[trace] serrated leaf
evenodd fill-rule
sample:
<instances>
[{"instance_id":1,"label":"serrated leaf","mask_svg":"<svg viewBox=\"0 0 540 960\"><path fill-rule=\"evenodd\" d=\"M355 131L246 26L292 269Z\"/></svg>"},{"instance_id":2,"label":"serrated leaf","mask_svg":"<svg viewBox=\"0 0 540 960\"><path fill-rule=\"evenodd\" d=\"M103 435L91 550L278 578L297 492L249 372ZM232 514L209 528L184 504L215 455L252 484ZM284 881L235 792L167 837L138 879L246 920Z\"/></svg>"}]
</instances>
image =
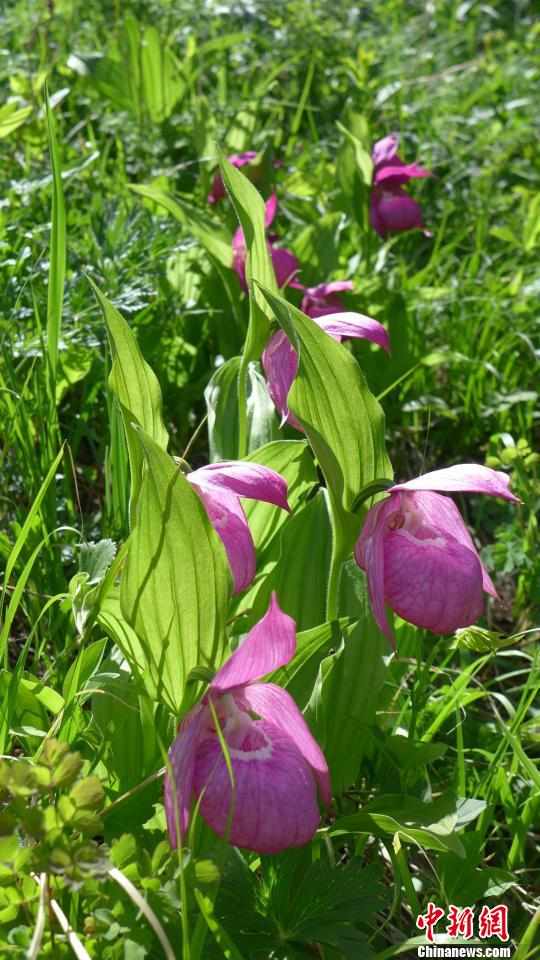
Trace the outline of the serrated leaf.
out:
<instances>
[{"instance_id":1,"label":"serrated leaf","mask_svg":"<svg viewBox=\"0 0 540 960\"><path fill-rule=\"evenodd\" d=\"M225 648L225 615L232 580L224 547L209 521L201 501L172 459L141 430L136 435L146 466L138 504L135 527L130 539L127 560L122 578L120 595L122 614L139 638L143 662L135 666L147 673L159 699L175 712L179 711L190 671L198 665L215 669L220 665Z\"/></svg>"},{"instance_id":2,"label":"serrated leaf","mask_svg":"<svg viewBox=\"0 0 540 960\"><path fill-rule=\"evenodd\" d=\"M79 572L88 574L88 584L97 584L102 580L115 557L116 553L116 544L110 539L104 539L97 542L85 543L81 545L79 553Z\"/></svg>"}]
</instances>

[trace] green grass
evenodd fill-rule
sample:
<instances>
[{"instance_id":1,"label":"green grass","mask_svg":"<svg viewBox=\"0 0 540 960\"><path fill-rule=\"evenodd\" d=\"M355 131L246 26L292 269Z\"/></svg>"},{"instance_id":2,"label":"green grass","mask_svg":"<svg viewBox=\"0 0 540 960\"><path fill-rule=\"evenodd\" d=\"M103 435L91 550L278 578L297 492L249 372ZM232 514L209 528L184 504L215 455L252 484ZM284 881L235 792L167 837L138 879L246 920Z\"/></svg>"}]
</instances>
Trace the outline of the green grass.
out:
<instances>
[{"instance_id":1,"label":"green grass","mask_svg":"<svg viewBox=\"0 0 540 960\"><path fill-rule=\"evenodd\" d=\"M47 875L48 889L92 958L133 960L164 956L160 940L110 866L122 871L146 899L178 958L271 959L415 956L415 917L430 899L444 906L507 902L518 960L540 956L537 925L540 858L539 693L538 408L540 215L537 99L540 77L533 3L371 2L354 9L346 0L266 0L217 12L211 3L19 0L0 10L0 268L1 564L3 573L0 693L0 755L40 762L55 737L82 756L81 777L98 776L105 794L79 806L91 826L74 834L52 812L41 835L27 812L24 783L0 784L0 956L25 956L40 921L40 888L31 873ZM489 605L482 632L437 639L403 623L369 723L359 721L357 774L337 802L336 821L363 816L341 834L331 819L309 849L261 859L232 854L198 821L189 862L181 864L166 842L159 775L177 718L126 670L118 648L127 640L114 585L126 559L121 548L129 530L129 462L119 409L107 385L114 357L90 278L127 320L161 388L171 452L198 467L209 459L203 392L219 361L241 354L250 312L234 275L220 260L216 238L237 225L230 203L207 207L216 143L227 151L266 150L280 203L275 233L301 260L303 283L350 277L356 286L347 304L386 323L393 342L390 362L363 343L351 347L386 412L386 446L398 478L470 459L509 471L523 507L464 496L459 503L499 590L500 600ZM411 232L384 243L366 228L366 193L350 171L347 141L338 124L371 141L399 129L406 161L417 159L435 174L413 187L433 237ZM37 809L63 810L76 787L78 772L59 786L33 794ZM60 926L47 916L40 955L56 958L73 955ZM148 184L184 202L177 217L131 188ZM334 941L322 937L321 922L335 910ZM398 794L427 807L407 811L391 798ZM4 103L24 112L4 122ZM453 796L468 798L469 807L456 807ZM340 614L360 615L354 603Z\"/></svg>"}]
</instances>

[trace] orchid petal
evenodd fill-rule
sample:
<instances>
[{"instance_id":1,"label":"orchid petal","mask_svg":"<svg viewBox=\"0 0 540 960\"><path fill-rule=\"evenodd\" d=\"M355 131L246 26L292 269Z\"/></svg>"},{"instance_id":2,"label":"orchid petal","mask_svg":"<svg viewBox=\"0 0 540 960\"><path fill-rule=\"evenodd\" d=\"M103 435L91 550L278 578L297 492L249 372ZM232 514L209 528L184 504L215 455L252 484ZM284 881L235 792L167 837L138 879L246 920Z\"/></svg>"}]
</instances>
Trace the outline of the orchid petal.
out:
<instances>
[{"instance_id":1,"label":"orchid petal","mask_svg":"<svg viewBox=\"0 0 540 960\"><path fill-rule=\"evenodd\" d=\"M388 532L385 537L385 594L387 602L403 619L439 634L448 634L475 622L483 612L483 581L481 564L476 553L444 533L437 527L431 531L432 537L416 538L403 529Z\"/></svg>"},{"instance_id":2,"label":"orchid petal","mask_svg":"<svg viewBox=\"0 0 540 960\"><path fill-rule=\"evenodd\" d=\"M173 848L177 846L177 820L184 839L189 825L193 788L193 780L196 756L208 719L208 709L199 705L188 714L180 726L178 733L169 751L169 759L174 779L174 789L167 770L164 780L164 804L170 841Z\"/></svg>"},{"instance_id":3,"label":"orchid petal","mask_svg":"<svg viewBox=\"0 0 540 960\"><path fill-rule=\"evenodd\" d=\"M388 233L405 231L423 227L423 221L421 207L412 197L399 187L388 189L381 187L374 187L371 194L370 217L371 226L383 237Z\"/></svg>"},{"instance_id":4,"label":"orchid petal","mask_svg":"<svg viewBox=\"0 0 540 960\"><path fill-rule=\"evenodd\" d=\"M388 187L406 184L410 179L417 178L423 178L431 176L431 171L421 166L414 163L410 164L406 164L396 158L394 162L390 165L386 165L376 171L373 180L374 185L378 185L383 184Z\"/></svg>"},{"instance_id":5,"label":"orchid petal","mask_svg":"<svg viewBox=\"0 0 540 960\"><path fill-rule=\"evenodd\" d=\"M373 147L372 154L372 159L373 163L376 167L393 159L396 155L399 145L399 134L393 133L376 142Z\"/></svg>"},{"instance_id":6,"label":"orchid petal","mask_svg":"<svg viewBox=\"0 0 540 960\"><path fill-rule=\"evenodd\" d=\"M269 243L268 248L270 253L278 287L282 287L288 284L292 280L299 269L299 261L291 251L286 248L279 248Z\"/></svg>"},{"instance_id":7,"label":"orchid petal","mask_svg":"<svg viewBox=\"0 0 540 960\"><path fill-rule=\"evenodd\" d=\"M216 674L210 686L211 691L222 692L258 679L288 663L294 655L296 648L296 626L294 620L280 609L275 593L272 594L268 611L263 617L249 632L241 644Z\"/></svg>"},{"instance_id":8,"label":"orchid petal","mask_svg":"<svg viewBox=\"0 0 540 960\"><path fill-rule=\"evenodd\" d=\"M314 318L315 322L328 334L340 342L342 338L367 339L377 344L389 353L390 345L388 333L383 325L370 317L354 312L341 312Z\"/></svg>"},{"instance_id":9,"label":"orchid petal","mask_svg":"<svg viewBox=\"0 0 540 960\"><path fill-rule=\"evenodd\" d=\"M218 835L235 845L265 854L277 853L290 847L301 846L311 841L320 821L315 782L311 769L292 739L273 723L262 720L253 723L263 745L251 750L228 748L234 779L234 794L220 743L217 738L207 739L201 744L195 769L194 788L201 797L200 810L204 819Z\"/></svg>"},{"instance_id":10,"label":"orchid petal","mask_svg":"<svg viewBox=\"0 0 540 960\"><path fill-rule=\"evenodd\" d=\"M289 339L283 331L278 331L270 339L265 348L261 360L267 381L271 398L276 408L281 415L283 424L288 419L289 413L287 398L298 369L298 356Z\"/></svg>"},{"instance_id":11,"label":"orchid petal","mask_svg":"<svg viewBox=\"0 0 540 960\"><path fill-rule=\"evenodd\" d=\"M313 737L298 707L288 692L274 683L248 685L242 692L242 697L253 711L282 730L294 743L296 747L312 769L318 785L323 803L328 806L331 800L331 789L329 771L323 752Z\"/></svg>"},{"instance_id":12,"label":"orchid petal","mask_svg":"<svg viewBox=\"0 0 540 960\"><path fill-rule=\"evenodd\" d=\"M380 629L389 640L394 644L394 634L387 617L385 606L385 547L384 538L386 527L393 513L398 512L399 506L395 499L390 498L376 504L368 513L361 533L355 547L355 557L359 567L365 571L367 575L369 596L374 617Z\"/></svg>"},{"instance_id":13,"label":"orchid petal","mask_svg":"<svg viewBox=\"0 0 540 960\"><path fill-rule=\"evenodd\" d=\"M341 292L350 291L354 288L352 281L332 281L327 283L323 283L311 288L304 288L304 295L301 304L302 311L314 319L325 315L340 312L346 310L338 295Z\"/></svg>"},{"instance_id":14,"label":"orchid petal","mask_svg":"<svg viewBox=\"0 0 540 960\"><path fill-rule=\"evenodd\" d=\"M265 204L265 210L264 219L265 227L268 228L272 223L275 218L277 212L278 202L277 196L274 192L268 199Z\"/></svg>"},{"instance_id":15,"label":"orchid petal","mask_svg":"<svg viewBox=\"0 0 540 960\"><path fill-rule=\"evenodd\" d=\"M498 497L514 502L521 502L509 489L510 479L504 472L494 470L484 466L471 463L457 465L429 472L407 482L394 485L389 492L404 490L423 490L453 492L483 493L487 495Z\"/></svg>"},{"instance_id":16,"label":"orchid petal","mask_svg":"<svg viewBox=\"0 0 540 960\"><path fill-rule=\"evenodd\" d=\"M224 489L233 493L238 496L270 503L289 511L289 506L287 500L287 482L280 474L273 470L257 463L242 461L221 461L201 467L188 475L189 481L201 487L210 487L216 490Z\"/></svg>"},{"instance_id":17,"label":"orchid petal","mask_svg":"<svg viewBox=\"0 0 540 960\"><path fill-rule=\"evenodd\" d=\"M226 194L224 185L220 171L215 173L212 183L211 190L207 198L209 204L214 204L220 201ZM238 168L251 163L256 159L257 153L253 151L246 151L242 153L230 155L228 158L229 163Z\"/></svg>"},{"instance_id":18,"label":"orchid petal","mask_svg":"<svg viewBox=\"0 0 540 960\"><path fill-rule=\"evenodd\" d=\"M235 593L241 592L249 585L255 576L256 568L255 548L246 517L237 496L225 488L210 484L199 484L193 477L193 473L186 476L201 498L211 523L222 541L225 548L233 575Z\"/></svg>"}]
</instances>

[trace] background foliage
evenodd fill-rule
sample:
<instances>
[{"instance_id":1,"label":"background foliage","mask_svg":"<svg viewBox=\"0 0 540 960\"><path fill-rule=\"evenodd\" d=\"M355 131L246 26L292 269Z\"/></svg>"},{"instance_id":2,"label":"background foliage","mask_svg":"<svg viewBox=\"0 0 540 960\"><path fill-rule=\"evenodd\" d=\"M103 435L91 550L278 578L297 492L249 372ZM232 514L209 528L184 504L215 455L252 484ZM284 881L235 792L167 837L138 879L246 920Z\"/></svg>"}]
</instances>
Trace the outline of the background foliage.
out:
<instances>
[{"instance_id":1,"label":"background foliage","mask_svg":"<svg viewBox=\"0 0 540 960\"><path fill-rule=\"evenodd\" d=\"M86 0L5 2L0 13L0 276L2 520L0 554L4 571L0 724L0 760L0 953L7 956L72 956L73 945L56 907L92 957L110 960L150 957L387 957L413 949L416 916L427 903L507 902L519 960L537 955L540 802L537 638L540 555L537 547L539 295L538 27L529 2L485 4L272 0L236 4ZM506 469L525 506L519 510L474 496L460 503L501 597L489 606L483 627L438 640L402 623L392 663L369 616L356 567L347 565L341 586L341 633L324 624L324 590L330 550L326 513L312 462L296 432L267 418L249 421L250 450L269 443L255 458L287 475L295 514L290 520L246 504L264 574L240 600L232 630L239 634L263 612L272 586L297 619L303 670L283 677L327 753L340 799L312 848L260 860L229 851L198 824L193 856L180 863L165 839L159 772L174 731L181 680L172 678L168 696L157 696L145 669L157 639L134 628L115 584L138 491L128 466L147 457L156 486L167 487L164 447L196 468L214 455L237 456L238 436L229 430L235 399L229 390L249 324L249 306L231 269L230 237L238 224L231 204L206 205L219 143L226 152L265 150L262 192L275 182L280 204L275 230L301 261L303 283L348 277L356 284L347 304L386 323L393 343L390 362L363 342L351 348L386 414L386 446L398 479L467 459ZM406 160L417 158L435 174L416 188L432 238L412 232L383 243L366 226L367 192L343 127L366 143L399 129ZM137 397L122 396L121 355L145 359L151 410L134 409ZM216 622L224 620L224 570L217 561L211 585ZM115 394L149 437L133 436L127 448ZM211 378L219 406L216 431L201 428ZM342 643L360 618L374 648ZM186 505L210 542L213 534L188 488ZM337 688L340 692L340 737L327 709ZM109 297L107 324L88 279ZM309 562L294 574L286 560L294 553ZM260 374L252 367L251 396L260 396ZM134 340L127 342L115 310L128 322ZM141 678L127 668L126 653L141 665ZM199 650L190 652L185 670L202 661ZM187 698L194 701L201 678L193 678ZM51 94L49 122L44 107L45 85ZM302 595L309 569L313 597Z\"/></svg>"}]
</instances>

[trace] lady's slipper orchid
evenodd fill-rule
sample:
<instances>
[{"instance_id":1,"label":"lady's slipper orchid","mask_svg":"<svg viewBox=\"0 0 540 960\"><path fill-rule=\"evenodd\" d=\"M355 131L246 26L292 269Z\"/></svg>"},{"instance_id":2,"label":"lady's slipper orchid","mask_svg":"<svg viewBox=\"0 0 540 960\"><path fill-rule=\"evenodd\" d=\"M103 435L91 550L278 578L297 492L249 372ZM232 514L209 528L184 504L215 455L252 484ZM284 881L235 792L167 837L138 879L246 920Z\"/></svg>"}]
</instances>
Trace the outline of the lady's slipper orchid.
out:
<instances>
[{"instance_id":1,"label":"lady's slipper orchid","mask_svg":"<svg viewBox=\"0 0 540 960\"><path fill-rule=\"evenodd\" d=\"M416 164L405 164L397 154L399 139L398 134L392 134L375 143L372 155L374 169L370 208L370 221L373 228L383 238L393 232L400 232L416 228L423 229L424 225L420 206L402 187L413 178L422 178L430 175L430 171Z\"/></svg>"},{"instance_id":2,"label":"lady's slipper orchid","mask_svg":"<svg viewBox=\"0 0 540 960\"><path fill-rule=\"evenodd\" d=\"M277 238L271 235L268 249L271 257L278 286L283 287L293 279L299 269L299 262L292 252L285 248L276 247L273 242ZM247 254L243 230L240 226L235 233L232 240L233 256L233 267L239 278L242 289L247 292L247 287L245 270ZM272 223L277 213L277 194L272 194L265 204L265 225L267 229Z\"/></svg>"},{"instance_id":3,"label":"lady's slipper orchid","mask_svg":"<svg viewBox=\"0 0 540 960\"><path fill-rule=\"evenodd\" d=\"M385 611L385 603L405 620L439 634L447 634L476 622L483 610L483 591L496 596L495 588L479 557L470 535L454 502L436 491L482 493L515 502L520 502L509 490L509 478L502 472L474 464L462 464L428 473L390 488L388 498L379 502L369 511L355 549L356 562L367 574L369 592L374 615L381 630L392 640L393 636Z\"/></svg>"},{"instance_id":4,"label":"lady's slipper orchid","mask_svg":"<svg viewBox=\"0 0 540 960\"><path fill-rule=\"evenodd\" d=\"M212 183L210 192L207 198L209 204L216 204L225 197L225 188L221 174L219 171L215 173ZM252 164L257 157L257 153L253 151L246 151L241 153L231 155L227 158L230 163L237 168Z\"/></svg>"},{"instance_id":5,"label":"lady's slipper orchid","mask_svg":"<svg viewBox=\"0 0 540 960\"><path fill-rule=\"evenodd\" d=\"M270 395L276 408L281 415L281 424L287 423L299 430L303 429L288 407L287 399L298 370L298 356L289 339L283 331L278 331L269 339L261 358L267 381ZM361 314L350 312L341 312L313 317L314 322L333 338L339 342L346 339L367 339L377 344L388 352L390 348L388 333L382 324L375 320Z\"/></svg>"},{"instance_id":6,"label":"lady's slipper orchid","mask_svg":"<svg viewBox=\"0 0 540 960\"><path fill-rule=\"evenodd\" d=\"M310 288L304 288L304 295L301 304L301 310L309 316L313 318L346 311L346 308L337 294L346 291L351 291L354 284L350 281L331 281L333 282L323 283Z\"/></svg>"},{"instance_id":7,"label":"lady's slipper orchid","mask_svg":"<svg viewBox=\"0 0 540 960\"><path fill-rule=\"evenodd\" d=\"M254 463L235 461L223 461L202 467L188 474L187 478L197 491L205 507L209 518L225 547L233 575L235 592L242 592L251 582L255 574L256 562L254 545L248 523L239 498L244 497L274 504L288 511L287 492L287 482L281 475L267 467Z\"/></svg>"},{"instance_id":8,"label":"lady's slipper orchid","mask_svg":"<svg viewBox=\"0 0 540 960\"><path fill-rule=\"evenodd\" d=\"M255 682L265 675L288 663L296 651L295 621L282 612L273 593L268 611L217 673L201 702L191 710L181 725L169 755L174 781L167 775L165 779L165 807L171 845L177 846L177 823L183 837L188 829L193 798L199 799L201 815L215 832L235 845L265 854L276 853L291 847L304 845L311 840L320 822L317 787L324 805L330 804L331 795L329 774L325 759L291 696L279 686ZM215 724L216 716L229 752L234 781L232 788L225 758Z\"/></svg>"}]
</instances>

